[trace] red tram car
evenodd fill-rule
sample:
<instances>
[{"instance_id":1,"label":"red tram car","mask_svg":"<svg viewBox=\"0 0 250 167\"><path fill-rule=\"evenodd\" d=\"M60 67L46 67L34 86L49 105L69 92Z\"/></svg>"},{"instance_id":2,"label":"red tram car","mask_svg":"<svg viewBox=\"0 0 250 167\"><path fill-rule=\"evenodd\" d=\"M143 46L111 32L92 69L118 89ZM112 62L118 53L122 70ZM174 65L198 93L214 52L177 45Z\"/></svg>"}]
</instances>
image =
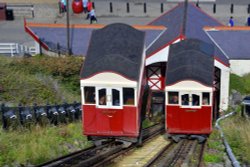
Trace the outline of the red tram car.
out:
<instances>
[{"instance_id":1,"label":"red tram car","mask_svg":"<svg viewBox=\"0 0 250 167\"><path fill-rule=\"evenodd\" d=\"M93 140L98 144L105 139L110 138L114 138L117 140L123 140L131 142L137 142L140 132L142 119L146 116L143 107L143 97L145 95L146 80L144 72L145 62L145 48L144 43L145 33L125 24L117 23L106 26L101 29L93 31L84 65L81 71L81 90L82 98L83 120L83 133Z\"/></svg>"},{"instance_id":2,"label":"red tram car","mask_svg":"<svg viewBox=\"0 0 250 167\"><path fill-rule=\"evenodd\" d=\"M212 104L213 100L213 91L214 57L213 59L214 50L213 46L199 40L193 39L187 39L171 46L169 56L166 72L166 85L165 89L166 93L166 126L167 132L174 141L178 142L182 138L193 137L198 138L200 142L204 141L207 135L211 133L212 129L212 117L213 109Z\"/></svg>"}]
</instances>

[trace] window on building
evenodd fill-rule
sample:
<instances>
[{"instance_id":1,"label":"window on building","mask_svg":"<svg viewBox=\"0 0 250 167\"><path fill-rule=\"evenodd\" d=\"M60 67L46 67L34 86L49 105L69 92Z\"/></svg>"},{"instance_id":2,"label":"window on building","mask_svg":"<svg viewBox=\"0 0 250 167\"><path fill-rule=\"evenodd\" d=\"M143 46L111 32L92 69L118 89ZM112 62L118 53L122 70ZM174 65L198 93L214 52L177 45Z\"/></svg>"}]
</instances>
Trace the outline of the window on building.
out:
<instances>
[{"instance_id":1,"label":"window on building","mask_svg":"<svg viewBox=\"0 0 250 167\"><path fill-rule=\"evenodd\" d=\"M197 94L192 94L192 106L200 106L200 96L196 95Z\"/></svg>"},{"instance_id":2,"label":"window on building","mask_svg":"<svg viewBox=\"0 0 250 167\"><path fill-rule=\"evenodd\" d=\"M188 106L189 104L189 94L185 94L181 96L181 104L184 106Z\"/></svg>"},{"instance_id":3,"label":"window on building","mask_svg":"<svg viewBox=\"0 0 250 167\"><path fill-rule=\"evenodd\" d=\"M84 94L85 104L95 104L95 87L86 87L88 86L84 87Z\"/></svg>"},{"instance_id":4,"label":"window on building","mask_svg":"<svg viewBox=\"0 0 250 167\"><path fill-rule=\"evenodd\" d=\"M179 99L178 101L179 97L179 93L177 92L168 92L168 104L178 104L179 103Z\"/></svg>"},{"instance_id":5,"label":"window on building","mask_svg":"<svg viewBox=\"0 0 250 167\"><path fill-rule=\"evenodd\" d=\"M202 93L202 105L210 105L210 94L211 93L206 92Z\"/></svg>"},{"instance_id":6,"label":"window on building","mask_svg":"<svg viewBox=\"0 0 250 167\"><path fill-rule=\"evenodd\" d=\"M99 101L99 105L106 105L107 103L106 95L107 95L106 89L101 89L99 90L98 91Z\"/></svg>"},{"instance_id":7,"label":"window on building","mask_svg":"<svg viewBox=\"0 0 250 167\"><path fill-rule=\"evenodd\" d=\"M134 89L132 88L123 88L123 101L124 105L134 105L135 103Z\"/></svg>"}]
</instances>

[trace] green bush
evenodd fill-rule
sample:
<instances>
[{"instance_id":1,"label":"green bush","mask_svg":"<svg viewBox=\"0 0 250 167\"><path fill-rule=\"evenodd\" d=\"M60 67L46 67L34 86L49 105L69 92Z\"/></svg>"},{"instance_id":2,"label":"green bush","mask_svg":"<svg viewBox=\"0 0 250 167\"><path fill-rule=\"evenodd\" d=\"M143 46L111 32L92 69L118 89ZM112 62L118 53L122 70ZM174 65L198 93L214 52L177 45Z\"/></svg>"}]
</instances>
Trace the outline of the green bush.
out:
<instances>
[{"instance_id":1,"label":"green bush","mask_svg":"<svg viewBox=\"0 0 250 167\"><path fill-rule=\"evenodd\" d=\"M250 94L250 74L249 74L242 76L242 77L235 74L231 74L230 77L230 93L233 89L243 94Z\"/></svg>"},{"instance_id":2,"label":"green bush","mask_svg":"<svg viewBox=\"0 0 250 167\"><path fill-rule=\"evenodd\" d=\"M29 58L14 58L0 57L0 102L8 102L16 105L16 104L20 102L25 105L35 103L39 104L52 103L60 103L64 101L70 101L68 102L76 101L80 100L80 78L79 76L82 63L83 63L82 58L71 57L59 58L43 56L37 56Z\"/></svg>"}]
</instances>

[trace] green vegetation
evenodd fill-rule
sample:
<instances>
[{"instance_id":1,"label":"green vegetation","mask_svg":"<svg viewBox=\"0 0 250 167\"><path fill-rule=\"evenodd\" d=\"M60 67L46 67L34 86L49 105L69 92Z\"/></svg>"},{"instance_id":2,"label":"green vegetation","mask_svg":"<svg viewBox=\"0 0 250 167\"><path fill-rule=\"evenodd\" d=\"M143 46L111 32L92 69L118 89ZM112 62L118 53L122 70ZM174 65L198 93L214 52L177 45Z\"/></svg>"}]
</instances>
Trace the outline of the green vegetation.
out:
<instances>
[{"instance_id":1,"label":"green vegetation","mask_svg":"<svg viewBox=\"0 0 250 167\"><path fill-rule=\"evenodd\" d=\"M79 102L80 96L80 90L79 79L80 69L83 62L82 58L70 57L61 58L42 56L37 56L29 58L9 58L0 56L0 61L0 102L7 102L16 105L20 102L25 105L35 103L40 104L60 102L67 101L71 102L75 100Z\"/></svg>"},{"instance_id":2,"label":"green vegetation","mask_svg":"<svg viewBox=\"0 0 250 167\"><path fill-rule=\"evenodd\" d=\"M232 89L236 90L241 93L244 94L250 94L250 73L248 74L247 74L241 77L235 74L231 74L230 77L230 93Z\"/></svg>"},{"instance_id":3,"label":"green vegetation","mask_svg":"<svg viewBox=\"0 0 250 167\"><path fill-rule=\"evenodd\" d=\"M219 130L214 129L212 133L209 137L207 144L207 149L205 154L204 155L204 159L205 163L223 163L224 159L224 157L223 159L225 153L224 152L224 147L221 141L220 135L218 131Z\"/></svg>"},{"instance_id":4,"label":"green vegetation","mask_svg":"<svg viewBox=\"0 0 250 167\"><path fill-rule=\"evenodd\" d=\"M236 156L237 160L244 164L250 164L250 151L249 147L250 143L250 120L245 118L241 117L239 113L235 116L222 121L222 127L225 134L227 140L229 144L233 151L233 152Z\"/></svg>"},{"instance_id":5,"label":"green vegetation","mask_svg":"<svg viewBox=\"0 0 250 167\"><path fill-rule=\"evenodd\" d=\"M61 125L57 127L52 126L50 127L43 127L35 126L30 129L32 130L23 129L12 131L8 131L0 130L0 166L9 165L21 164L26 167L29 164L36 165L66 154L88 147L92 144L87 141L86 137L82 135L82 126L81 122L77 122L71 124L65 125Z\"/></svg>"}]
</instances>

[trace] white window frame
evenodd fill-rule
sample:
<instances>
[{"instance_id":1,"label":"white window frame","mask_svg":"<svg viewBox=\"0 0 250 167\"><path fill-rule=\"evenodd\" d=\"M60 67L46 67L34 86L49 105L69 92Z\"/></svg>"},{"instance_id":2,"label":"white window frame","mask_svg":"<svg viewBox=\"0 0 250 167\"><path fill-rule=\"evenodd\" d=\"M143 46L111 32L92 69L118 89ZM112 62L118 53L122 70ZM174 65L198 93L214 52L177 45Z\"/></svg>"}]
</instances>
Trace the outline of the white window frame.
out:
<instances>
[{"instance_id":1,"label":"white window frame","mask_svg":"<svg viewBox=\"0 0 250 167\"><path fill-rule=\"evenodd\" d=\"M122 109L123 107L123 92L121 87L96 87L96 107L99 108L103 108L118 109ZM113 106L112 103L112 89L118 90L120 94L119 97L120 95L120 105L118 106ZM98 91L102 89L106 89L106 105L100 105L99 102L99 93Z\"/></svg>"},{"instance_id":2,"label":"white window frame","mask_svg":"<svg viewBox=\"0 0 250 167\"><path fill-rule=\"evenodd\" d=\"M201 96L202 98L202 92L179 92L179 103L182 109L183 108L201 108L202 106L202 105L201 102L202 104L201 98L202 100ZM182 98L181 100L182 95L184 95L187 94L189 95L189 100L188 98L189 102L189 105L182 105ZM193 106L192 103L193 100L192 97L193 94L199 96L199 100L200 104L197 106Z\"/></svg>"}]
</instances>

